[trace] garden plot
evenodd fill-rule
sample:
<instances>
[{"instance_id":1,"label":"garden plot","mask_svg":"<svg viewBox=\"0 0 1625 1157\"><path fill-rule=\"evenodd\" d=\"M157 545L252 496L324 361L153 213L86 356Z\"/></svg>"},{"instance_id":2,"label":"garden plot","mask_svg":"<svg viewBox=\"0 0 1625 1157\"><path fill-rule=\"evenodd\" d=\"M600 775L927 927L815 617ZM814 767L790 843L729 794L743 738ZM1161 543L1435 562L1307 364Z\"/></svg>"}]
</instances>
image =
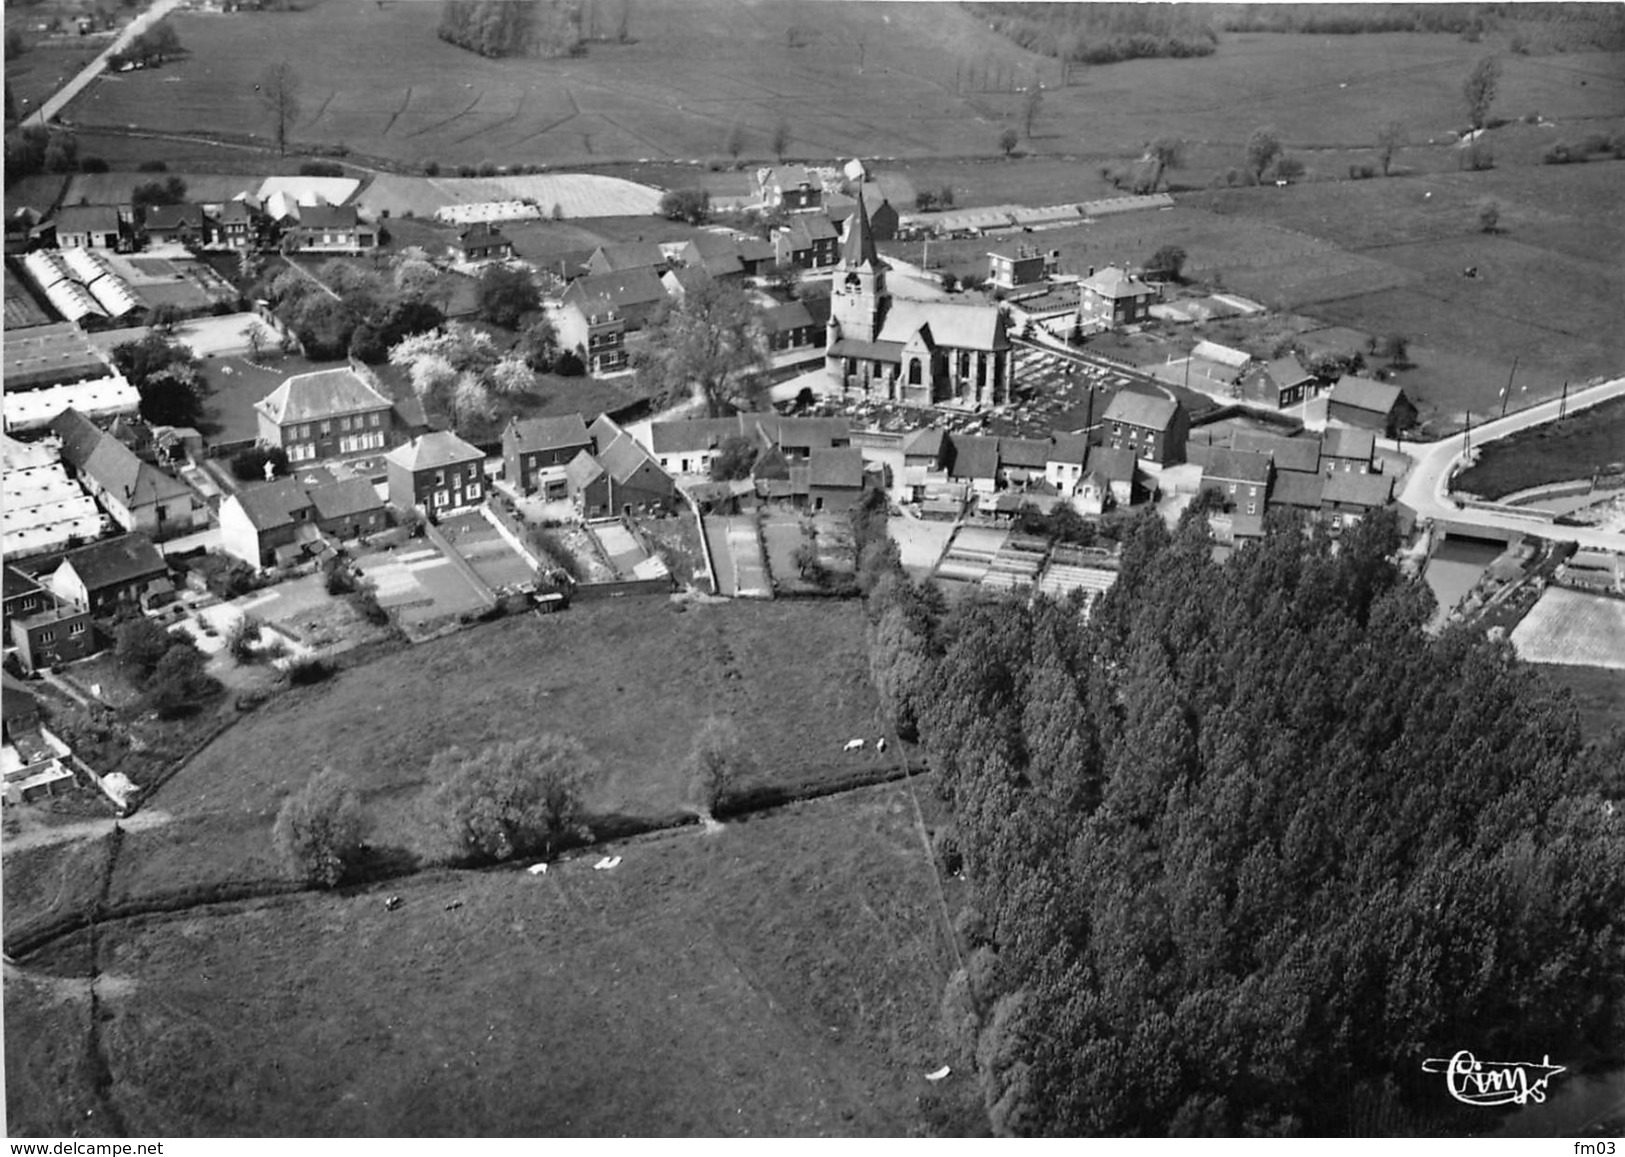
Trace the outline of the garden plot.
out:
<instances>
[{"instance_id":1,"label":"garden plot","mask_svg":"<svg viewBox=\"0 0 1625 1157\"><path fill-rule=\"evenodd\" d=\"M438 623L467 612L484 610L489 604L483 595L443 553L421 540L413 540L406 549L365 555L356 561L364 577L372 583L379 604L396 615L401 627L411 635L425 632Z\"/></svg>"},{"instance_id":2,"label":"garden plot","mask_svg":"<svg viewBox=\"0 0 1625 1157\"><path fill-rule=\"evenodd\" d=\"M486 518L477 512L469 512L443 519L438 527L456 551L491 590L500 594L529 589L534 583L535 574L530 562L517 551Z\"/></svg>"},{"instance_id":3,"label":"garden plot","mask_svg":"<svg viewBox=\"0 0 1625 1157\"><path fill-rule=\"evenodd\" d=\"M801 589L807 585L802 580L796 554L807 540L802 517L794 512L776 511L762 514L761 531L773 584L779 589Z\"/></svg>"},{"instance_id":4,"label":"garden plot","mask_svg":"<svg viewBox=\"0 0 1625 1157\"><path fill-rule=\"evenodd\" d=\"M771 598L771 589L754 516L737 515L730 517L710 517L705 520L705 528L717 573L719 594L730 597L748 597Z\"/></svg>"},{"instance_id":5,"label":"garden plot","mask_svg":"<svg viewBox=\"0 0 1625 1157\"><path fill-rule=\"evenodd\" d=\"M1548 589L1512 633L1511 641L1519 656L1527 662L1625 669L1625 601L1556 587Z\"/></svg>"},{"instance_id":6,"label":"garden plot","mask_svg":"<svg viewBox=\"0 0 1625 1157\"><path fill-rule=\"evenodd\" d=\"M663 562L650 556L633 534L618 521L608 521L589 525L586 529L597 541L600 548L619 579L642 579L663 577L669 573Z\"/></svg>"}]
</instances>

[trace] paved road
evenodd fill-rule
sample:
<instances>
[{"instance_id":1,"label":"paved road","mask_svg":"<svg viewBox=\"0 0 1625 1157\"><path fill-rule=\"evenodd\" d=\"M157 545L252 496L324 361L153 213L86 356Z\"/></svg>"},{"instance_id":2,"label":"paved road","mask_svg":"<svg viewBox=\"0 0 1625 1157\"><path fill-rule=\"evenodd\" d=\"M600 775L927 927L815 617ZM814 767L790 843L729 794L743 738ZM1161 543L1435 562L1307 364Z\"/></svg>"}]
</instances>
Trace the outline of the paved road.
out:
<instances>
[{"instance_id":1,"label":"paved road","mask_svg":"<svg viewBox=\"0 0 1625 1157\"><path fill-rule=\"evenodd\" d=\"M1414 462L1399 498L1422 516L1499 530L1514 530L1533 535L1576 542L1583 548L1625 551L1625 533L1582 527L1556 526L1515 515L1460 506L1447 494L1451 475L1464 453L1466 438L1458 434L1437 442L1400 444L1384 439L1379 442L1386 449L1400 451ZM1471 429L1472 445L1477 446L1555 419L1562 400L1553 400ZM1569 394L1567 412L1572 413L1625 394L1625 377Z\"/></svg>"},{"instance_id":2,"label":"paved road","mask_svg":"<svg viewBox=\"0 0 1625 1157\"><path fill-rule=\"evenodd\" d=\"M64 107L105 70L108 57L126 48L143 31L150 27L179 6L182 0L155 0L151 7L133 20L110 42L107 48L24 121L25 125L42 125L58 115Z\"/></svg>"}]
</instances>

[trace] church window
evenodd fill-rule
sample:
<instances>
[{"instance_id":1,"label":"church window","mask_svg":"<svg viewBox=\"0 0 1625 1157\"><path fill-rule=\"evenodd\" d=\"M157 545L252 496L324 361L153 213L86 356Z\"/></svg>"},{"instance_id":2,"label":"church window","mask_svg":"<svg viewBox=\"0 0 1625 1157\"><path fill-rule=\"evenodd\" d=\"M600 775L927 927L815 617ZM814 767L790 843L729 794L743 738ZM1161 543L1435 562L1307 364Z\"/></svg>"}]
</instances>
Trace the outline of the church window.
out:
<instances>
[{"instance_id":1,"label":"church window","mask_svg":"<svg viewBox=\"0 0 1625 1157\"><path fill-rule=\"evenodd\" d=\"M910 360L909 367L909 376L908 381L910 385L916 386L921 384L921 367L919 359L915 358Z\"/></svg>"}]
</instances>

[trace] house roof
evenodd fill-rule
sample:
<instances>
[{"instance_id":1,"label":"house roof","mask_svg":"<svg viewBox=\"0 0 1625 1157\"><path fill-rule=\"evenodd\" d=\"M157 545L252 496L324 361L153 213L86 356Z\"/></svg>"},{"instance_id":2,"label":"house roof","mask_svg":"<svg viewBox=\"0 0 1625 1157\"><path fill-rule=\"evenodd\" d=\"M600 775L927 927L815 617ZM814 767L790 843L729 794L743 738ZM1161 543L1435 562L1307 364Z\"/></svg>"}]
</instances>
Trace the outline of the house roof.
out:
<instances>
[{"instance_id":1,"label":"house roof","mask_svg":"<svg viewBox=\"0 0 1625 1157\"><path fill-rule=\"evenodd\" d=\"M1118 266L1108 266L1081 281L1081 286L1100 296L1113 299L1152 296L1158 294L1156 289Z\"/></svg>"},{"instance_id":2,"label":"house roof","mask_svg":"<svg viewBox=\"0 0 1625 1157\"><path fill-rule=\"evenodd\" d=\"M596 458L588 450L582 450L566 465L566 474L567 484L570 488L578 490L604 476L606 472Z\"/></svg>"},{"instance_id":3,"label":"house roof","mask_svg":"<svg viewBox=\"0 0 1625 1157\"><path fill-rule=\"evenodd\" d=\"M323 204L316 204L307 206L301 205L299 212L299 219L301 227L306 230L327 229L354 229L360 224L355 206L342 206Z\"/></svg>"},{"instance_id":4,"label":"house roof","mask_svg":"<svg viewBox=\"0 0 1625 1157\"><path fill-rule=\"evenodd\" d=\"M520 452L564 448L572 446L588 446L592 443L582 416L578 413L561 416L514 420L510 424L516 449Z\"/></svg>"},{"instance_id":5,"label":"house roof","mask_svg":"<svg viewBox=\"0 0 1625 1157\"><path fill-rule=\"evenodd\" d=\"M822 182L803 166L780 166L770 168L764 187L768 188L793 189L805 184L821 191Z\"/></svg>"},{"instance_id":6,"label":"house roof","mask_svg":"<svg viewBox=\"0 0 1625 1157\"><path fill-rule=\"evenodd\" d=\"M1050 439L1036 439L1004 437L999 439L999 452L1000 464L1004 467L1042 471L1049 459L1052 444Z\"/></svg>"},{"instance_id":7,"label":"house roof","mask_svg":"<svg viewBox=\"0 0 1625 1157\"><path fill-rule=\"evenodd\" d=\"M1295 470L1277 470L1269 497L1271 504L1317 509L1321 506L1324 477L1318 473L1307 473Z\"/></svg>"},{"instance_id":8,"label":"house roof","mask_svg":"<svg viewBox=\"0 0 1625 1157\"><path fill-rule=\"evenodd\" d=\"M457 244L464 249L473 246L484 247L499 244L508 244L509 240L495 224L485 221L477 221L457 232Z\"/></svg>"},{"instance_id":9,"label":"house roof","mask_svg":"<svg viewBox=\"0 0 1625 1157\"><path fill-rule=\"evenodd\" d=\"M691 239L683 249L684 260L689 264L702 267L714 276L723 276L742 272L744 267L737 244L731 238L712 234L701 234Z\"/></svg>"},{"instance_id":10,"label":"house roof","mask_svg":"<svg viewBox=\"0 0 1625 1157\"><path fill-rule=\"evenodd\" d=\"M989 351L1009 349L1009 342L1004 315L997 306L938 301L926 302L893 297L890 302L878 337L880 342L905 343L923 328L928 328L936 344L961 349Z\"/></svg>"},{"instance_id":11,"label":"house roof","mask_svg":"<svg viewBox=\"0 0 1625 1157\"><path fill-rule=\"evenodd\" d=\"M1376 435L1374 431L1350 427L1332 426L1324 431L1321 438L1321 454L1326 457L1352 459L1369 462L1374 455Z\"/></svg>"},{"instance_id":12,"label":"house roof","mask_svg":"<svg viewBox=\"0 0 1625 1157\"><path fill-rule=\"evenodd\" d=\"M1230 448L1268 454L1278 470L1316 472L1319 468L1321 449L1319 440L1312 438L1294 438L1254 431L1238 430L1232 436Z\"/></svg>"},{"instance_id":13,"label":"house roof","mask_svg":"<svg viewBox=\"0 0 1625 1157\"><path fill-rule=\"evenodd\" d=\"M1338 380L1331 389L1330 402L1386 415L1391 413L1403 394L1401 388L1354 375L1346 375Z\"/></svg>"},{"instance_id":14,"label":"house roof","mask_svg":"<svg viewBox=\"0 0 1625 1157\"><path fill-rule=\"evenodd\" d=\"M1191 357L1217 363L1232 369L1240 369L1250 364L1254 358L1246 352L1205 340L1197 341L1191 352Z\"/></svg>"},{"instance_id":15,"label":"house roof","mask_svg":"<svg viewBox=\"0 0 1625 1157\"><path fill-rule=\"evenodd\" d=\"M676 295L698 291L713 279L711 272L703 266L684 266L669 270L661 275L662 285Z\"/></svg>"},{"instance_id":16,"label":"house roof","mask_svg":"<svg viewBox=\"0 0 1625 1157\"><path fill-rule=\"evenodd\" d=\"M1210 452L1208 462L1204 469L1204 478L1260 485L1267 483L1270 475L1271 461L1268 455L1252 451L1227 449L1215 446Z\"/></svg>"},{"instance_id":17,"label":"house roof","mask_svg":"<svg viewBox=\"0 0 1625 1157\"><path fill-rule=\"evenodd\" d=\"M1344 472L1336 472L1326 477L1322 490L1322 503L1335 503L1359 505L1370 508L1386 505L1392 494L1392 480L1388 475L1379 474Z\"/></svg>"},{"instance_id":18,"label":"house roof","mask_svg":"<svg viewBox=\"0 0 1625 1157\"><path fill-rule=\"evenodd\" d=\"M953 437L954 458L950 471L951 477L978 479L996 479L999 462L999 439L991 436L965 435Z\"/></svg>"},{"instance_id":19,"label":"house roof","mask_svg":"<svg viewBox=\"0 0 1625 1157\"><path fill-rule=\"evenodd\" d=\"M451 431L435 431L419 436L385 454L386 461L414 473L429 469L436 469L485 459L483 452L466 442Z\"/></svg>"},{"instance_id":20,"label":"house roof","mask_svg":"<svg viewBox=\"0 0 1625 1157\"><path fill-rule=\"evenodd\" d=\"M1171 427L1179 407L1177 402L1165 397L1144 393L1131 389L1125 389L1118 392L1109 404L1103 416L1103 421L1120 422L1150 429L1165 430Z\"/></svg>"},{"instance_id":21,"label":"house roof","mask_svg":"<svg viewBox=\"0 0 1625 1157\"><path fill-rule=\"evenodd\" d=\"M820 448L811 450L808 462L810 485L818 487L862 488L864 471L861 451L856 448Z\"/></svg>"},{"instance_id":22,"label":"house roof","mask_svg":"<svg viewBox=\"0 0 1625 1157\"><path fill-rule=\"evenodd\" d=\"M1278 389L1306 383L1317 380L1315 375L1302 365L1295 354L1290 354L1263 364L1254 372L1261 378L1266 379Z\"/></svg>"},{"instance_id":23,"label":"house roof","mask_svg":"<svg viewBox=\"0 0 1625 1157\"><path fill-rule=\"evenodd\" d=\"M327 419L372 410L390 408L392 403L351 369L342 367L291 376L255 405L255 409L264 414L278 425Z\"/></svg>"},{"instance_id":24,"label":"house roof","mask_svg":"<svg viewBox=\"0 0 1625 1157\"><path fill-rule=\"evenodd\" d=\"M1091 445L1086 468L1090 474L1098 474L1109 482L1118 481L1132 481L1135 475L1137 462L1135 452L1126 448L1111 448Z\"/></svg>"},{"instance_id":25,"label":"house roof","mask_svg":"<svg viewBox=\"0 0 1625 1157\"><path fill-rule=\"evenodd\" d=\"M318 519L325 520L344 518L382 509L384 504L373 485L364 478L350 478L313 487L308 492L309 501L315 506Z\"/></svg>"},{"instance_id":26,"label":"house roof","mask_svg":"<svg viewBox=\"0 0 1625 1157\"><path fill-rule=\"evenodd\" d=\"M767 310L762 315L762 324L769 333L780 333L815 325L814 318L803 303L796 301L777 306Z\"/></svg>"},{"instance_id":27,"label":"house roof","mask_svg":"<svg viewBox=\"0 0 1625 1157\"><path fill-rule=\"evenodd\" d=\"M109 205L64 206L56 216L54 223L58 233L105 232L119 232L119 217L117 207Z\"/></svg>"},{"instance_id":28,"label":"house roof","mask_svg":"<svg viewBox=\"0 0 1625 1157\"><path fill-rule=\"evenodd\" d=\"M8 600L40 592L42 588L37 580L8 565L3 569L3 599Z\"/></svg>"},{"instance_id":29,"label":"house roof","mask_svg":"<svg viewBox=\"0 0 1625 1157\"><path fill-rule=\"evenodd\" d=\"M196 204L182 203L182 204L153 206L147 210L145 218L145 227L148 231L174 229L184 227L201 228L204 222L204 213L202 207Z\"/></svg>"},{"instance_id":30,"label":"house roof","mask_svg":"<svg viewBox=\"0 0 1625 1157\"><path fill-rule=\"evenodd\" d=\"M940 458L943 453L947 434L941 427L928 427L911 432L906 436L902 444L902 451L906 457L930 457L934 459Z\"/></svg>"},{"instance_id":31,"label":"house roof","mask_svg":"<svg viewBox=\"0 0 1625 1157\"><path fill-rule=\"evenodd\" d=\"M236 501L252 526L261 533L292 524L296 521L296 513L311 506L311 499L301 483L292 477L274 480L259 486L245 487L226 501Z\"/></svg>"},{"instance_id":32,"label":"house roof","mask_svg":"<svg viewBox=\"0 0 1625 1157\"><path fill-rule=\"evenodd\" d=\"M803 214L793 218L785 229L790 245L797 249L809 247L816 241L835 239L839 236L833 224L827 217L817 214Z\"/></svg>"},{"instance_id":33,"label":"house roof","mask_svg":"<svg viewBox=\"0 0 1625 1157\"><path fill-rule=\"evenodd\" d=\"M86 588L93 591L167 573L167 566L161 554L146 535L129 534L101 541L68 553L61 558L61 566L70 566Z\"/></svg>"},{"instance_id":34,"label":"house roof","mask_svg":"<svg viewBox=\"0 0 1625 1157\"><path fill-rule=\"evenodd\" d=\"M100 487L132 508L188 496L193 492L184 483L139 458L119 440L95 427L87 418L70 407L52 420L51 428L62 440L62 459L79 473L88 476Z\"/></svg>"},{"instance_id":35,"label":"house roof","mask_svg":"<svg viewBox=\"0 0 1625 1157\"><path fill-rule=\"evenodd\" d=\"M622 483L633 476L644 464L653 464L658 471L658 465L644 448L628 433L622 431L609 445L601 450L599 458L604 468L617 483Z\"/></svg>"},{"instance_id":36,"label":"house roof","mask_svg":"<svg viewBox=\"0 0 1625 1157\"><path fill-rule=\"evenodd\" d=\"M1089 446L1087 435L1061 433L1053 436L1046 461L1083 466L1087 458Z\"/></svg>"},{"instance_id":37,"label":"house roof","mask_svg":"<svg viewBox=\"0 0 1625 1157\"><path fill-rule=\"evenodd\" d=\"M660 302L666 299L666 290L658 275L650 268L644 267L611 273L593 274L576 279L564 290L564 300L581 302L583 310L598 312Z\"/></svg>"},{"instance_id":38,"label":"house roof","mask_svg":"<svg viewBox=\"0 0 1625 1157\"><path fill-rule=\"evenodd\" d=\"M252 221L254 214L253 210L247 201L235 199L225 202L221 207L217 219L223 224L232 224Z\"/></svg>"},{"instance_id":39,"label":"house roof","mask_svg":"<svg viewBox=\"0 0 1625 1157\"><path fill-rule=\"evenodd\" d=\"M621 272L635 269L656 267L666 264L666 258L658 244L646 242L624 242L600 246L589 259L594 266L606 273Z\"/></svg>"}]
</instances>

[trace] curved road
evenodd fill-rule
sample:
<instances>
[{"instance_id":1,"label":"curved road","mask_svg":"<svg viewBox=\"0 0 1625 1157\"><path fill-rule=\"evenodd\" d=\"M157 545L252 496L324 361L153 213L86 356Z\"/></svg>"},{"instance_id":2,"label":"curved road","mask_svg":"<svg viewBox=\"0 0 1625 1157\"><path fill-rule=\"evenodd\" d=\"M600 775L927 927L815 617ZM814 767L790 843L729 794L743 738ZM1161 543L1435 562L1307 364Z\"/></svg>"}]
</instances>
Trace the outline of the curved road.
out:
<instances>
[{"instance_id":1,"label":"curved road","mask_svg":"<svg viewBox=\"0 0 1625 1157\"><path fill-rule=\"evenodd\" d=\"M159 21L180 5L183 0L155 0L150 8L133 19L109 44L99 55L75 76L60 90L47 99L35 112L25 119L24 125L43 125L59 114L64 107L105 70L108 58L128 46L140 33Z\"/></svg>"},{"instance_id":2,"label":"curved road","mask_svg":"<svg viewBox=\"0 0 1625 1157\"><path fill-rule=\"evenodd\" d=\"M1399 498L1423 517L1498 530L1509 530L1546 538L1577 542L1580 547L1625 552L1625 533L1585 527L1553 526L1549 523L1508 513L1461 506L1447 494L1451 474L1464 455L1466 438L1461 434L1431 443L1406 443L1402 446L1383 438L1381 446L1407 455L1414 461ZM1471 429L1472 445L1477 446L1556 419L1562 400L1556 399ZM1625 394L1625 378L1620 378L1569 394L1566 411L1570 414Z\"/></svg>"}]
</instances>

